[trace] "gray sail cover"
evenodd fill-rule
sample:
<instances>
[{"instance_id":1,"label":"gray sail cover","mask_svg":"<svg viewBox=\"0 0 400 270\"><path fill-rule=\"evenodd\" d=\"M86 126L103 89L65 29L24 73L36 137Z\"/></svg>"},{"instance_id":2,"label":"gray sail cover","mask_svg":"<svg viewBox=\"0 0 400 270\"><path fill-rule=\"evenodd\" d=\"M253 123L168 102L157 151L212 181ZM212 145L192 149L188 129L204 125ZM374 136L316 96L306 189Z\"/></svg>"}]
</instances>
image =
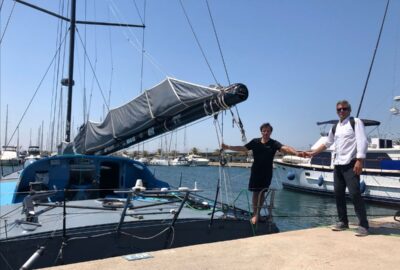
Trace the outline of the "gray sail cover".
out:
<instances>
[{"instance_id":1,"label":"gray sail cover","mask_svg":"<svg viewBox=\"0 0 400 270\"><path fill-rule=\"evenodd\" d=\"M171 78L167 78L159 84L152 88L143 92L141 95L128 103L118 108L110 110L102 124L89 121L81 127L79 133L74 140L73 147L75 153L93 153L108 146L112 145L120 140L125 139L144 130L149 129L148 132L151 132L151 127L167 118L175 115L181 111L193 105L201 103L205 100L217 95L221 91L214 88L206 87L186 82Z\"/></svg>"}]
</instances>

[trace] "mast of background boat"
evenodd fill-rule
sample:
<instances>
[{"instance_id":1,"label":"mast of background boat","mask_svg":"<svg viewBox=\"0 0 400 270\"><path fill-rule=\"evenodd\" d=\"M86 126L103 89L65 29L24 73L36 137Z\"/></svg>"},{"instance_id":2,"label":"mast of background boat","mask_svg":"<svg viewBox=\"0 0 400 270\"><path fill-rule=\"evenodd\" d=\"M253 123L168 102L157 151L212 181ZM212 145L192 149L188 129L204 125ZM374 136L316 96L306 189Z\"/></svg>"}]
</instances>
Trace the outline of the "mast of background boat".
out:
<instances>
[{"instance_id":1,"label":"mast of background boat","mask_svg":"<svg viewBox=\"0 0 400 270\"><path fill-rule=\"evenodd\" d=\"M6 140L8 140L7 136L8 130L8 105L7 103L6 109L6 113L5 128L5 141L4 146L7 146L8 145L8 141Z\"/></svg>"},{"instance_id":2,"label":"mast of background boat","mask_svg":"<svg viewBox=\"0 0 400 270\"><path fill-rule=\"evenodd\" d=\"M368 73L363 91L361 98L360 103L358 108L356 117L359 117L360 112L363 101L368 83L371 72L374 62L376 54L379 44L383 28L386 17L387 12L390 1L391 0L387 0L387 2L380 30L377 41L376 45L371 62Z\"/></svg>"}]
</instances>

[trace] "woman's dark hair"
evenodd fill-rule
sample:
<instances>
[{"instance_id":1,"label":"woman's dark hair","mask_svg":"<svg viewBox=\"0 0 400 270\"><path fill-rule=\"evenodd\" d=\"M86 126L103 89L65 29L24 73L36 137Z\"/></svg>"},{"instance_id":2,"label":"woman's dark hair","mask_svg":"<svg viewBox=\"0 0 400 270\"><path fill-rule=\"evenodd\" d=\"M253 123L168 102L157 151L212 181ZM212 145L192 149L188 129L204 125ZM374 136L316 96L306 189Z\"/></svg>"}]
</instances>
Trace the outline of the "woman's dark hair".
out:
<instances>
[{"instance_id":1,"label":"woman's dark hair","mask_svg":"<svg viewBox=\"0 0 400 270\"><path fill-rule=\"evenodd\" d=\"M270 128L272 133L273 129L273 128L270 123L264 123L260 126L260 130L261 132L263 128Z\"/></svg>"}]
</instances>

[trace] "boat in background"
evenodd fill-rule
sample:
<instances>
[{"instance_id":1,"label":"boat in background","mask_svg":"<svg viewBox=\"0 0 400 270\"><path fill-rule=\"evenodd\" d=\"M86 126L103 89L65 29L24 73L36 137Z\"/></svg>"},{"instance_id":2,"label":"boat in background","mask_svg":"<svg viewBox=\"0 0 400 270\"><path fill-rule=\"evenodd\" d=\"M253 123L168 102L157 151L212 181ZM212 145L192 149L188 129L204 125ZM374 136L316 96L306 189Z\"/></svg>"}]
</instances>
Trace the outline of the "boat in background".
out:
<instances>
[{"instance_id":1,"label":"boat in background","mask_svg":"<svg viewBox=\"0 0 400 270\"><path fill-rule=\"evenodd\" d=\"M169 164L172 166L189 166L190 164L189 160L183 156L179 156L175 158L171 160L170 160Z\"/></svg>"},{"instance_id":2,"label":"boat in background","mask_svg":"<svg viewBox=\"0 0 400 270\"><path fill-rule=\"evenodd\" d=\"M189 162L191 167L192 166L208 166L208 165L210 161L209 159L205 158L195 154L190 154L186 156L186 158Z\"/></svg>"},{"instance_id":3,"label":"boat in background","mask_svg":"<svg viewBox=\"0 0 400 270\"><path fill-rule=\"evenodd\" d=\"M135 160L146 165L150 164L149 163L149 159L145 157L141 157L133 159Z\"/></svg>"},{"instance_id":4,"label":"boat in background","mask_svg":"<svg viewBox=\"0 0 400 270\"><path fill-rule=\"evenodd\" d=\"M3 146L3 149L0 156L0 165L5 166L16 166L20 164L20 162L17 151L17 147L15 146Z\"/></svg>"},{"instance_id":5,"label":"boat in background","mask_svg":"<svg viewBox=\"0 0 400 270\"><path fill-rule=\"evenodd\" d=\"M24 168L28 166L30 164L42 158L41 153L39 146L29 146L28 148L27 155L24 159Z\"/></svg>"},{"instance_id":6,"label":"boat in background","mask_svg":"<svg viewBox=\"0 0 400 270\"><path fill-rule=\"evenodd\" d=\"M39 146L32 146L32 145L28 147L28 157L33 158L40 159L41 157L41 152Z\"/></svg>"},{"instance_id":7,"label":"boat in background","mask_svg":"<svg viewBox=\"0 0 400 270\"><path fill-rule=\"evenodd\" d=\"M169 160L168 158L158 157L154 157L149 161L149 165L156 166L169 166Z\"/></svg>"},{"instance_id":8,"label":"boat in background","mask_svg":"<svg viewBox=\"0 0 400 270\"><path fill-rule=\"evenodd\" d=\"M363 168L360 186L363 198L368 201L400 206L400 145L393 145L392 140L376 138L371 138ZM274 161L276 177L281 181L284 188L311 193L334 196L333 176L334 160L333 154L334 144L329 149L311 158L304 158L286 155ZM325 132L313 146L312 149L316 149L328 138ZM378 125L380 122L363 120L366 126L371 125Z\"/></svg>"}]
</instances>

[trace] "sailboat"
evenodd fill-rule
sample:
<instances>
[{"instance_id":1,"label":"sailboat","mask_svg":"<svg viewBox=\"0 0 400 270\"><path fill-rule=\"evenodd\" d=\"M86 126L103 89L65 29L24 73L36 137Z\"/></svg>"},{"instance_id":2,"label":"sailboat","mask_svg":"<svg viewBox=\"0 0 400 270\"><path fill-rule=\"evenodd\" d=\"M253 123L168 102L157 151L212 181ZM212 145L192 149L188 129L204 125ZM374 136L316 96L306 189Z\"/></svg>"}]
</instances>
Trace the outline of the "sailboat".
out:
<instances>
[{"instance_id":1,"label":"sailboat","mask_svg":"<svg viewBox=\"0 0 400 270\"><path fill-rule=\"evenodd\" d=\"M18 150L16 146L8 145L7 132L8 134L8 104L7 107L6 113L5 134L5 143L0 151L0 166L16 166L20 163L18 155Z\"/></svg>"},{"instance_id":2,"label":"sailboat","mask_svg":"<svg viewBox=\"0 0 400 270\"><path fill-rule=\"evenodd\" d=\"M273 191L266 193L266 220L253 226L250 222L251 213L232 204L218 202L219 184L217 188L215 200L204 199L196 194L202 191L196 184L192 187L173 187L152 175L144 164L130 159L106 155L204 117L213 115L247 99L248 89L242 84L236 84L220 89L198 85L171 78L167 79L120 108L110 111L102 124L86 122L74 140L70 141L71 103L69 99L66 126L66 143L59 149L64 154L38 160L25 168L21 173L11 205L0 206L0 269L25 269L46 267L169 248L234 239L275 232L279 231L272 219ZM70 24L70 58L69 78L63 81L72 96L73 78L73 41L76 19L75 15L76 1L72 0ZM19 2L37 9L42 9L18 0Z\"/></svg>"}]
</instances>

